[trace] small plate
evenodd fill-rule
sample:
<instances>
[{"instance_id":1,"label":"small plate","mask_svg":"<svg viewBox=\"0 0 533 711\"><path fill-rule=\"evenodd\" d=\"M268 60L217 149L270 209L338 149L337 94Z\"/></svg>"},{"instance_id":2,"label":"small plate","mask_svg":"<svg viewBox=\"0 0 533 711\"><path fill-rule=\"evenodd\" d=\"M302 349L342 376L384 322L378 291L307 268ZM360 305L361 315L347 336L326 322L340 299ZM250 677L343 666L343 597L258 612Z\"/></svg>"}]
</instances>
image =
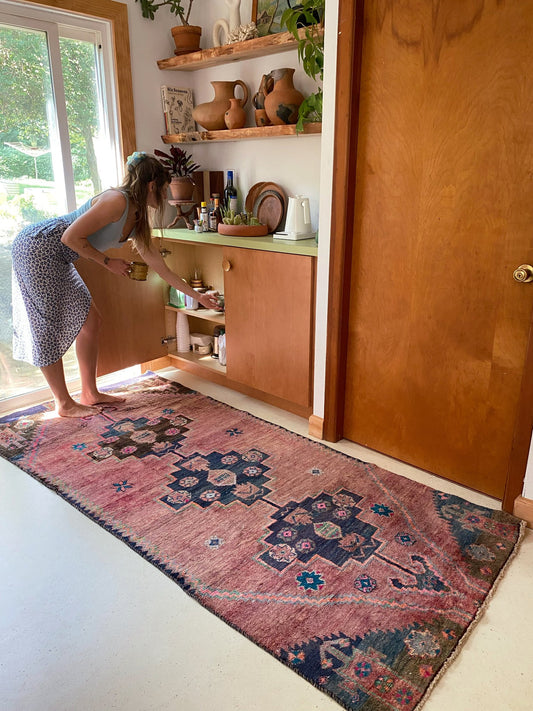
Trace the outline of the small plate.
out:
<instances>
[{"instance_id":1,"label":"small plate","mask_svg":"<svg viewBox=\"0 0 533 711\"><path fill-rule=\"evenodd\" d=\"M253 185L250 189L245 200L245 208L248 213L253 211L254 204L260 192L262 187L266 183L260 182Z\"/></svg>"},{"instance_id":2,"label":"small plate","mask_svg":"<svg viewBox=\"0 0 533 711\"><path fill-rule=\"evenodd\" d=\"M272 190L270 191L261 192L254 205L254 212L261 223L267 226L269 232L275 232L278 228L283 220L285 211L283 197L276 191Z\"/></svg>"},{"instance_id":3,"label":"small plate","mask_svg":"<svg viewBox=\"0 0 533 711\"><path fill-rule=\"evenodd\" d=\"M287 198L284 190L279 184L268 182L264 182L261 187L260 193L274 191L278 193L281 197L283 202L285 212L287 208Z\"/></svg>"}]
</instances>

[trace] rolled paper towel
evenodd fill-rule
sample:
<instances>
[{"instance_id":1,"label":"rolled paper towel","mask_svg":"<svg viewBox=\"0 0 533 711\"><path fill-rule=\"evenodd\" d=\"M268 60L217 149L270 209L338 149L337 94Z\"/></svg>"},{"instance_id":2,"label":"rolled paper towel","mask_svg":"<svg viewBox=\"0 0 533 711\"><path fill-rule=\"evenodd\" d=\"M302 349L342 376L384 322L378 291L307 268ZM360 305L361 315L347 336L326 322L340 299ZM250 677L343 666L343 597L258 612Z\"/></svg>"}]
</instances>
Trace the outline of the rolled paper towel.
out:
<instances>
[{"instance_id":1,"label":"rolled paper towel","mask_svg":"<svg viewBox=\"0 0 533 711\"><path fill-rule=\"evenodd\" d=\"M176 321L176 349L178 353L190 352L190 337L188 319L186 314L182 311L178 311Z\"/></svg>"}]
</instances>

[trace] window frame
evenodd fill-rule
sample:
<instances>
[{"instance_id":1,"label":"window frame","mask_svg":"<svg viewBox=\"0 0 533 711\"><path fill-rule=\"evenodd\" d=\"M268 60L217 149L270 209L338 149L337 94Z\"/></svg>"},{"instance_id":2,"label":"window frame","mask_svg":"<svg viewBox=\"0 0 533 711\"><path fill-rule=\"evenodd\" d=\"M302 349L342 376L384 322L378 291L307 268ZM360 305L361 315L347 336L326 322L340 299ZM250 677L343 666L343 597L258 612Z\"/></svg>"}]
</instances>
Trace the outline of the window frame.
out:
<instances>
[{"instance_id":1,"label":"window frame","mask_svg":"<svg viewBox=\"0 0 533 711\"><path fill-rule=\"evenodd\" d=\"M87 9L87 0L27 0L27 2L14 2L20 5L38 5L88 17L110 21L113 50L114 69L117 83L117 114L120 150L124 163L128 155L134 152L136 143L130 53L128 17L127 5L109 0L91 0L89 13Z\"/></svg>"}]
</instances>

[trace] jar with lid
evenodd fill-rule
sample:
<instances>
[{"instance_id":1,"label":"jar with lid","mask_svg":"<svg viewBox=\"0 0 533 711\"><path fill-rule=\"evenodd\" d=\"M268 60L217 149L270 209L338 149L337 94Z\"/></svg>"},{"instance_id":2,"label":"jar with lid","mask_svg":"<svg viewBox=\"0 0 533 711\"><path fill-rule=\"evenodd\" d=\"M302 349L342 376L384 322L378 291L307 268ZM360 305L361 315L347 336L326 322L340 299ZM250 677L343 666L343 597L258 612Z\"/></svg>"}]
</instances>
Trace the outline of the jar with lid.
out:
<instances>
[{"instance_id":1,"label":"jar with lid","mask_svg":"<svg viewBox=\"0 0 533 711\"><path fill-rule=\"evenodd\" d=\"M213 334L213 351L211 355L212 358L219 359L219 337L225 333L225 328L222 326L215 326Z\"/></svg>"}]
</instances>

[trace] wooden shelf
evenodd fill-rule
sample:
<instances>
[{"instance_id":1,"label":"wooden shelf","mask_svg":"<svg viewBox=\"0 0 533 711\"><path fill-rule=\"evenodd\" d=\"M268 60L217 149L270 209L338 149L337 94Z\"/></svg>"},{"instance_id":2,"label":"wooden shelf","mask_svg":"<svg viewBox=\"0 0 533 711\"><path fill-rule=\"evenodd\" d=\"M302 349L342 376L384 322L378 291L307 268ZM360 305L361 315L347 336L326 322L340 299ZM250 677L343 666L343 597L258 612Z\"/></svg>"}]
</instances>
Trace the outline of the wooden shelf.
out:
<instances>
[{"instance_id":1,"label":"wooden shelf","mask_svg":"<svg viewBox=\"0 0 533 711\"><path fill-rule=\"evenodd\" d=\"M304 136L320 134L322 129L322 123L306 123L303 132L297 133L294 125L288 125L257 127L252 127L237 129L231 129L212 131L205 131L165 135L161 136L162 140L165 144L184 143L193 143L205 141L234 141L252 139L258 139L295 136Z\"/></svg>"},{"instance_id":2,"label":"wooden shelf","mask_svg":"<svg viewBox=\"0 0 533 711\"><path fill-rule=\"evenodd\" d=\"M226 385L226 366L222 366L217 359L212 358L211 355L202 355L194 354L192 351L188 353L181 353L169 352L168 356L177 368L181 369L203 378L222 385Z\"/></svg>"},{"instance_id":3,"label":"wooden shelf","mask_svg":"<svg viewBox=\"0 0 533 711\"><path fill-rule=\"evenodd\" d=\"M160 70L168 70L192 71L219 65L230 62L246 59L250 59L297 48L297 41L290 32L283 32L244 41L198 51L156 61Z\"/></svg>"},{"instance_id":4,"label":"wooden shelf","mask_svg":"<svg viewBox=\"0 0 533 711\"><path fill-rule=\"evenodd\" d=\"M214 309L192 309L178 308L167 304L164 308L168 311L183 312L188 316L209 321L221 325L225 325L225 313L213 310Z\"/></svg>"}]
</instances>

